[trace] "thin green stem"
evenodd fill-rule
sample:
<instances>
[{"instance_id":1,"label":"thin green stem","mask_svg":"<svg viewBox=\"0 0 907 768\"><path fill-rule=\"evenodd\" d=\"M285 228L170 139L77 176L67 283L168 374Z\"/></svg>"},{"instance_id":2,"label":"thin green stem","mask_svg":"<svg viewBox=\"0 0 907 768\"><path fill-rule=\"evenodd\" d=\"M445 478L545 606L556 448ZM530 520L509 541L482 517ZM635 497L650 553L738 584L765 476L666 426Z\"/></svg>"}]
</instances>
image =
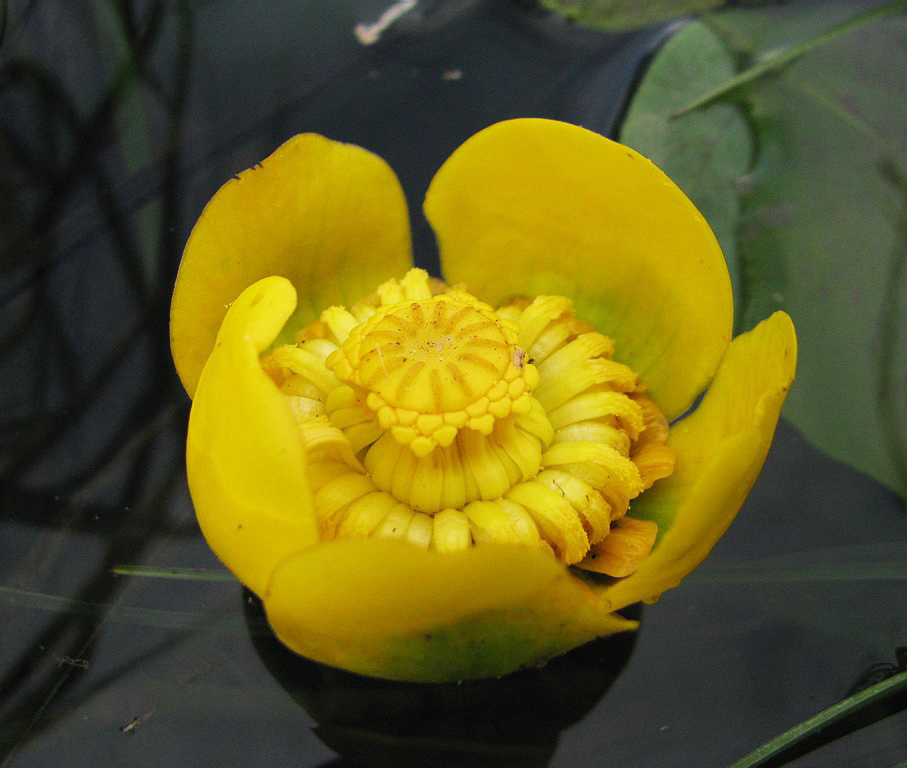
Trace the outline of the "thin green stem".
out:
<instances>
[{"instance_id":1,"label":"thin green stem","mask_svg":"<svg viewBox=\"0 0 907 768\"><path fill-rule=\"evenodd\" d=\"M761 564L704 568L688 577L688 581L712 584L732 584L814 582L829 583L843 581L855 582L860 581L907 581L907 564L900 562L877 562L875 563L858 563L842 565L834 563L817 563L800 566L761 566Z\"/></svg>"},{"instance_id":2,"label":"thin green stem","mask_svg":"<svg viewBox=\"0 0 907 768\"><path fill-rule=\"evenodd\" d=\"M199 629L211 626L230 632L243 633L246 623L229 613L224 614L147 608L123 605L119 601L109 602L98 602L0 586L0 602L46 611L61 616L85 616L105 622L113 622L165 629Z\"/></svg>"},{"instance_id":3,"label":"thin green stem","mask_svg":"<svg viewBox=\"0 0 907 768\"><path fill-rule=\"evenodd\" d=\"M679 117L698 109L708 106L753 82L780 71L807 53L862 25L907 9L907 0L896 0L883 6L860 13L840 23L809 39L787 48L743 71L719 86L672 114L672 118Z\"/></svg>"},{"instance_id":4,"label":"thin green stem","mask_svg":"<svg viewBox=\"0 0 907 768\"><path fill-rule=\"evenodd\" d=\"M838 722L878 702L907 691L907 672L901 672L867 689L845 699L783 733L732 764L729 768L755 768L764 764L784 751ZM905 763L892 767L901 768Z\"/></svg>"},{"instance_id":5,"label":"thin green stem","mask_svg":"<svg viewBox=\"0 0 907 768\"><path fill-rule=\"evenodd\" d=\"M235 577L229 572L220 570L196 568L137 566L130 565L117 565L110 569L113 574L134 577L144 577L164 579L218 582L236 582Z\"/></svg>"}]
</instances>

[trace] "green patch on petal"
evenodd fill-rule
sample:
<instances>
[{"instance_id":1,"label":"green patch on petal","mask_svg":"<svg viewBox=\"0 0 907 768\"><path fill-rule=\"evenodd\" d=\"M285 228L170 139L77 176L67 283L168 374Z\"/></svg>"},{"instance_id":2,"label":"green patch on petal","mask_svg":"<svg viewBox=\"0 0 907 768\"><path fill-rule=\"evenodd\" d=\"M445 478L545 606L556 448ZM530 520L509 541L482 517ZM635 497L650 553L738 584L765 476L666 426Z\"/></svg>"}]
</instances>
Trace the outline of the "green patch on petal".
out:
<instances>
[{"instance_id":1,"label":"green patch on petal","mask_svg":"<svg viewBox=\"0 0 907 768\"><path fill-rule=\"evenodd\" d=\"M287 559L276 571L263 598L268 618L278 637L290 648L313 659L371 676L421 681L456 680L500 675L539 662L598 637L634 628L636 623L608 613L593 591L550 557L534 549L496 544L454 553L424 552L400 541L348 540L328 542Z\"/></svg>"},{"instance_id":2,"label":"green patch on petal","mask_svg":"<svg viewBox=\"0 0 907 768\"><path fill-rule=\"evenodd\" d=\"M555 617L527 606L517 610L499 612L469 618L452 625L440 626L416 636L391 638L381 650L375 667L365 673L383 677L429 682L476 679L500 676L524 667L537 666L597 637L635 629L638 623L606 613L597 624L603 625L595 630L575 618Z\"/></svg>"}]
</instances>

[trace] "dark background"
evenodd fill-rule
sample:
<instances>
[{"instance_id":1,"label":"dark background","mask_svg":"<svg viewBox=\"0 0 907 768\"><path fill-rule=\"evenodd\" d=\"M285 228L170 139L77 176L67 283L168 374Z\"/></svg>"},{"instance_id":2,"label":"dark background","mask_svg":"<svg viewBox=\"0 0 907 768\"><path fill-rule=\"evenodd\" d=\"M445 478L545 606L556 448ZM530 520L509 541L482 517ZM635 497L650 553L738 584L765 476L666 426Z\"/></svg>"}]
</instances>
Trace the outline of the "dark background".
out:
<instances>
[{"instance_id":1,"label":"dark background","mask_svg":"<svg viewBox=\"0 0 907 768\"><path fill-rule=\"evenodd\" d=\"M384 157L399 175L409 200L417 262L437 272L434 243L419 206L434 171L463 140L494 121L516 116L552 116L614 136L647 60L676 28L675 22L617 33L591 32L517 2L424 1L372 46L362 47L351 32L356 23L375 21L387 4L378 0L252 2L232 1L65 2L0 2L0 373L0 766L343 766L358 760L469 765L638 766L722 766L847 695L878 662L894 663L896 646L907 644L902 573L907 548L902 505L892 492L817 452L782 422L764 471L734 526L699 571L643 614L639 636L596 643L540 670L466 686L407 686L365 680L290 657L270 639L256 606L234 581L166 580L115 575L116 565L220 568L197 530L185 482L182 448L189 402L171 367L167 332L169 299L182 247L202 206L225 180L264 157L295 132L312 131L361 145ZM799 766L891 766L907 757L907 722L903 697L807 745L815 751L785 755Z\"/></svg>"}]
</instances>

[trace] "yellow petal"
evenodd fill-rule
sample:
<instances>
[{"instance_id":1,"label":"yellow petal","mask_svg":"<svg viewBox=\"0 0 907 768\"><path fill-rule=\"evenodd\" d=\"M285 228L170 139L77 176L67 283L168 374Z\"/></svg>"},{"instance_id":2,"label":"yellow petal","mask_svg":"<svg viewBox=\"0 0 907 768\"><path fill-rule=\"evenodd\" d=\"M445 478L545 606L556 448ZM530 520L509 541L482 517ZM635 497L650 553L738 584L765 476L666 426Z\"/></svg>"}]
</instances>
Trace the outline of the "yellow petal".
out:
<instances>
[{"instance_id":1,"label":"yellow petal","mask_svg":"<svg viewBox=\"0 0 907 768\"><path fill-rule=\"evenodd\" d=\"M368 675L418 681L442 681L495 676L552 657L594 638L636 627L636 623L607 613L590 589L547 555L524 547L491 544L452 553L421 550L405 542L378 540L334 540L287 559L275 572L263 599L269 620L281 641L306 657Z\"/></svg>"},{"instance_id":2,"label":"yellow petal","mask_svg":"<svg viewBox=\"0 0 907 768\"><path fill-rule=\"evenodd\" d=\"M613 611L641 599L649 599L678 584L707 554L732 522L760 471L769 448L783 401L794 377L796 362L796 337L790 317L778 311L750 332L735 338L698 410L671 429L669 443L676 451L676 471L632 503L633 517L657 521L660 535L652 552L634 574L609 587L604 594Z\"/></svg>"},{"instance_id":3,"label":"yellow petal","mask_svg":"<svg viewBox=\"0 0 907 768\"><path fill-rule=\"evenodd\" d=\"M438 236L444 274L450 283L464 282L487 302L496 304L509 295L558 294L573 297L578 316L593 323L599 331L617 339L615 358L630 365L649 386L652 395L670 419L681 414L711 379L731 336L732 296L725 260L707 223L681 191L649 161L632 150L579 127L548 120L522 119L495 124L467 140L440 169L430 187L423 207Z\"/></svg>"},{"instance_id":4,"label":"yellow petal","mask_svg":"<svg viewBox=\"0 0 907 768\"><path fill-rule=\"evenodd\" d=\"M318 532L310 487L305 472L303 444L285 396L261 368L258 354L271 343L295 307L295 290L284 278L272 277L257 282L245 290L226 315L214 349L202 373L190 415L187 444L187 469L190 489L199 523L211 548L236 576L258 594L262 594L273 569L285 557L318 542Z\"/></svg>"},{"instance_id":5,"label":"yellow petal","mask_svg":"<svg viewBox=\"0 0 907 768\"><path fill-rule=\"evenodd\" d=\"M291 280L300 297L294 321L288 325L295 331L317 317L320 311L334 304L352 304L385 280L403 273L411 264L408 217L404 196L394 173L382 159L358 147L331 141L313 133L292 138L261 163L225 184L209 202L195 226L184 251L171 304L171 346L177 369L190 397L194 393L198 377L211 349L227 307L248 285L265 276L280 275Z\"/></svg>"}]
</instances>

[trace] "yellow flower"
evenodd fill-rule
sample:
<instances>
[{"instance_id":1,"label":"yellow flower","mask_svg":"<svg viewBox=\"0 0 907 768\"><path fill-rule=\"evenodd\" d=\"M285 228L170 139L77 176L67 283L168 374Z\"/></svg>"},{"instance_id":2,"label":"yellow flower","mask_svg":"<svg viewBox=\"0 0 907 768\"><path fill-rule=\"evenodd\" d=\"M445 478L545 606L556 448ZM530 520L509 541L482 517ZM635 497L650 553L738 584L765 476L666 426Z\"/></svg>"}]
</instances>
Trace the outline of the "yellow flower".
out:
<instances>
[{"instance_id":1,"label":"yellow flower","mask_svg":"<svg viewBox=\"0 0 907 768\"><path fill-rule=\"evenodd\" d=\"M725 261L705 220L672 181L636 152L583 129L549 120L525 119L497 123L469 140L439 169L423 207L438 239L446 284L411 269L407 208L397 180L385 162L364 150L309 134L292 138L261 164L225 184L206 207L187 244L173 296L171 328L174 361L193 402L187 445L188 480L201 529L215 553L264 603L270 623L284 644L308 657L367 675L410 680L451 680L497 675L546 659L592 639L636 626L614 612L640 600L653 601L700 563L734 518L762 466L795 367L796 341L790 318L779 312L731 342L732 298ZM708 386L695 412L685 413Z\"/></svg>"}]
</instances>

